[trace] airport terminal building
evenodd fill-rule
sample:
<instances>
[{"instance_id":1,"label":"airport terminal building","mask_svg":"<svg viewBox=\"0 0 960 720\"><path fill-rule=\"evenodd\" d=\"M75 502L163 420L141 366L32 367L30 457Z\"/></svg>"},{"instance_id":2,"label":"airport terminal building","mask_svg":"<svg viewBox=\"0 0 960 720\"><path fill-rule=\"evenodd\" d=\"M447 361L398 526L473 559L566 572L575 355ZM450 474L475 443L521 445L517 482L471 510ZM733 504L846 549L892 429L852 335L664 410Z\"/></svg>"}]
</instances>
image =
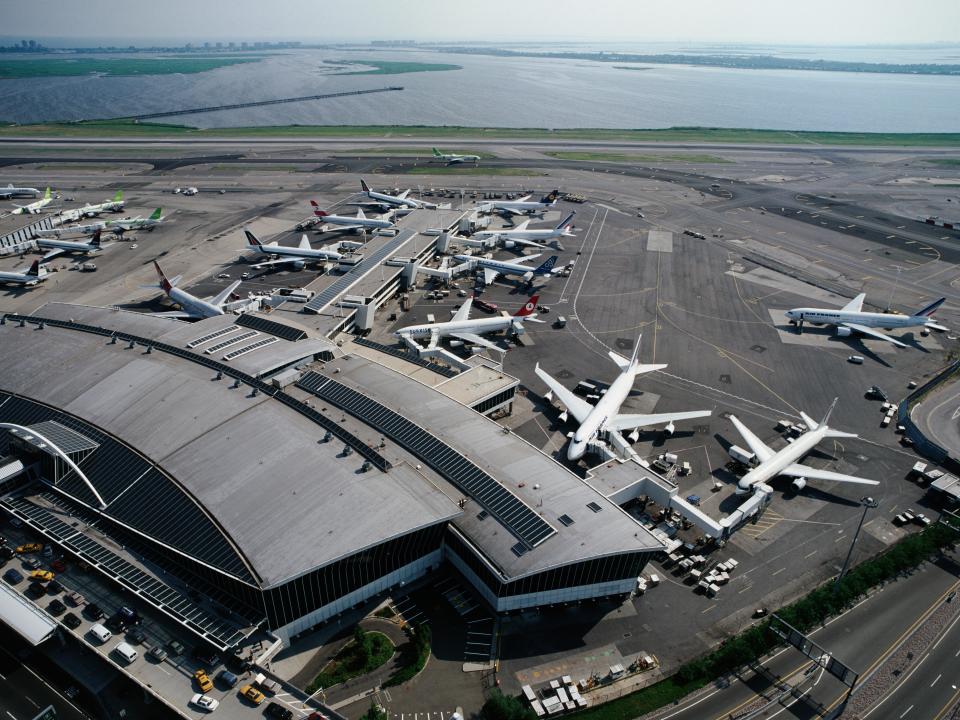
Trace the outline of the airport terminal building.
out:
<instances>
[{"instance_id":1,"label":"airport terminal building","mask_svg":"<svg viewBox=\"0 0 960 720\"><path fill-rule=\"evenodd\" d=\"M262 316L219 316L191 324L110 309L49 304L30 317L4 316L0 335L0 507L219 649L235 647L256 627L268 629L286 641L366 599L412 581L448 561L497 612L629 593L646 562L664 545L586 481L477 411L499 403L516 384L485 369L424 384L397 366L405 361L342 349L291 324ZM494 387L476 403L461 401L470 383Z\"/></svg>"}]
</instances>

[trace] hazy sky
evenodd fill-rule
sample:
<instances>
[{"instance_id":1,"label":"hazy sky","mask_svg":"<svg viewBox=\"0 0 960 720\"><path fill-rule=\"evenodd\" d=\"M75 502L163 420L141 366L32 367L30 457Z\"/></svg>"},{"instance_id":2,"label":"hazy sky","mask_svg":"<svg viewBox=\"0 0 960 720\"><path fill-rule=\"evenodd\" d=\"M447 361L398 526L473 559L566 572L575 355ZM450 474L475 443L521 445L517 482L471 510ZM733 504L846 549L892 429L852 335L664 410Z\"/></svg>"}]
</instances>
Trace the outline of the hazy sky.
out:
<instances>
[{"instance_id":1,"label":"hazy sky","mask_svg":"<svg viewBox=\"0 0 960 720\"><path fill-rule=\"evenodd\" d=\"M696 41L823 44L916 43L955 41L960 37L960 0L483 0L475 3L458 0L270 0L32 0L28 2L9 0L0 3L3 35L17 38L114 39L134 45L151 39L226 40L288 39L330 42L361 39L542 40L624 41Z\"/></svg>"}]
</instances>

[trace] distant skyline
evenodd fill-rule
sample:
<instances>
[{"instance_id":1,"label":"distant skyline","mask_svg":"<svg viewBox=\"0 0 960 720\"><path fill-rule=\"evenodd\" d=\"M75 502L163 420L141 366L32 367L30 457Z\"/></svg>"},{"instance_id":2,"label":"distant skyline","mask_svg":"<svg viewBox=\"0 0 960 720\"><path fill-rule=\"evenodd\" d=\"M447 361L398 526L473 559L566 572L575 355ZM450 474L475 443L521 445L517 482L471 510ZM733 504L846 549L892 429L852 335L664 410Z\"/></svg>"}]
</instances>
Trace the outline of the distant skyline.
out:
<instances>
[{"instance_id":1,"label":"distant skyline","mask_svg":"<svg viewBox=\"0 0 960 720\"><path fill-rule=\"evenodd\" d=\"M956 43L960 26L960 3L955 0L808 0L802 3L792 0L601 0L588 4L571 0L488 0L478 5L439 0L417 0L407 3L390 0L356 0L351 3L331 3L308 0L241 0L197 2L193 0L129 0L121 4L113 0L35 0L29 3L5 3L2 8L3 36L12 39L35 39L82 45L85 40L118 45L164 43L298 40L306 43L373 40L463 41L676 42L782 45L854 45Z\"/></svg>"}]
</instances>

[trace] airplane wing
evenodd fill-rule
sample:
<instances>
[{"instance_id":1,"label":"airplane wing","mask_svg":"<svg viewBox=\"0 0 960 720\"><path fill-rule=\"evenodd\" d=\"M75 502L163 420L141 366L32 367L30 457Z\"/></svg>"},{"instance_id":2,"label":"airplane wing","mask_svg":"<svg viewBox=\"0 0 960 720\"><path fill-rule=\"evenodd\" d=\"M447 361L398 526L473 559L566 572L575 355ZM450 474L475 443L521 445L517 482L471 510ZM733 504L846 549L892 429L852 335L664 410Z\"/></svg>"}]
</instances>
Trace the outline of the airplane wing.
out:
<instances>
[{"instance_id":1,"label":"airplane wing","mask_svg":"<svg viewBox=\"0 0 960 720\"><path fill-rule=\"evenodd\" d=\"M853 312L861 312L863 303L865 298L865 293L861 293L843 307L840 311Z\"/></svg>"},{"instance_id":2,"label":"airplane wing","mask_svg":"<svg viewBox=\"0 0 960 720\"><path fill-rule=\"evenodd\" d=\"M364 226L360 225L340 225L326 224L321 227L321 232L351 232L351 231L363 229Z\"/></svg>"},{"instance_id":3,"label":"airplane wing","mask_svg":"<svg viewBox=\"0 0 960 720\"><path fill-rule=\"evenodd\" d=\"M410 188L403 191L403 192L396 196L396 198L401 200L406 199L410 192Z\"/></svg>"},{"instance_id":4,"label":"airplane wing","mask_svg":"<svg viewBox=\"0 0 960 720\"><path fill-rule=\"evenodd\" d=\"M448 333L449 336L454 337L469 343L486 347L487 348L501 353L506 352L504 349L480 336L473 333L459 332L454 332L452 333Z\"/></svg>"},{"instance_id":5,"label":"airplane wing","mask_svg":"<svg viewBox=\"0 0 960 720\"><path fill-rule=\"evenodd\" d=\"M223 304L241 283L241 279L233 282L209 301L211 304L219 306Z\"/></svg>"},{"instance_id":6,"label":"airplane wing","mask_svg":"<svg viewBox=\"0 0 960 720\"><path fill-rule=\"evenodd\" d=\"M750 448L757 456L761 462L769 459L775 455L775 452L761 440L740 421L732 414L729 418Z\"/></svg>"},{"instance_id":7,"label":"airplane wing","mask_svg":"<svg viewBox=\"0 0 960 720\"><path fill-rule=\"evenodd\" d=\"M253 269L258 269L283 264L288 264L297 262L299 260L306 262L307 259L294 257L286 257L266 261L249 265Z\"/></svg>"},{"instance_id":8,"label":"airplane wing","mask_svg":"<svg viewBox=\"0 0 960 720\"><path fill-rule=\"evenodd\" d=\"M535 367L535 372L544 382L558 399L574 417L578 422L582 423L593 409L593 406L573 393L557 381L547 373L539 368L539 363Z\"/></svg>"},{"instance_id":9,"label":"airplane wing","mask_svg":"<svg viewBox=\"0 0 960 720\"><path fill-rule=\"evenodd\" d=\"M484 276L484 282L488 285L492 283L498 277L499 273L498 271L493 269L487 268L483 268Z\"/></svg>"},{"instance_id":10,"label":"airplane wing","mask_svg":"<svg viewBox=\"0 0 960 720\"><path fill-rule=\"evenodd\" d=\"M712 411L690 411L686 412L651 414L627 414L617 415L605 422L605 428L610 430L623 431L669 423L675 421L691 419L709 416Z\"/></svg>"},{"instance_id":11,"label":"airplane wing","mask_svg":"<svg viewBox=\"0 0 960 720\"><path fill-rule=\"evenodd\" d=\"M466 298L466 300L456 312L451 320L454 322L468 320L470 310L472 305L472 297Z\"/></svg>"},{"instance_id":12,"label":"airplane wing","mask_svg":"<svg viewBox=\"0 0 960 720\"><path fill-rule=\"evenodd\" d=\"M525 255L518 260L519 264L523 264L529 261L531 261L540 257L543 253L533 253L535 254Z\"/></svg>"},{"instance_id":13,"label":"airplane wing","mask_svg":"<svg viewBox=\"0 0 960 720\"><path fill-rule=\"evenodd\" d=\"M867 485L879 485L878 481L870 480L827 470L817 469L796 463L788 466L782 470L780 474L792 477L799 477L829 481L836 481Z\"/></svg>"},{"instance_id":14,"label":"airplane wing","mask_svg":"<svg viewBox=\"0 0 960 720\"><path fill-rule=\"evenodd\" d=\"M948 328L933 322L929 322L924 325L928 328L943 332L947 332Z\"/></svg>"},{"instance_id":15,"label":"airplane wing","mask_svg":"<svg viewBox=\"0 0 960 720\"><path fill-rule=\"evenodd\" d=\"M66 251L62 249L53 249L44 255L41 262L45 262L64 253Z\"/></svg>"},{"instance_id":16,"label":"airplane wing","mask_svg":"<svg viewBox=\"0 0 960 720\"><path fill-rule=\"evenodd\" d=\"M516 244L530 247L534 247L542 249L546 247L545 245L529 240L523 239L513 239L510 241Z\"/></svg>"},{"instance_id":17,"label":"airplane wing","mask_svg":"<svg viewBox=\"0 0 960 720\"><path fill-rule=\"evenodd\" d=\"M898 347L905 348L909 346L887 335L872 328L856 323L842 322L841 325L855 331L873 338L880 339L891 343Z\"/></svg>"},{"instance_id":18,"label":"airplane wing","mask_svg":"<svg viewBox=\"0 0 960 720\"><path fill-rule=\"evenodd\" d=\"M518 225L509 229L513 231L524 231L529 224L530 220L528 219L522 222Z\"/></svg>"}]
</instances>

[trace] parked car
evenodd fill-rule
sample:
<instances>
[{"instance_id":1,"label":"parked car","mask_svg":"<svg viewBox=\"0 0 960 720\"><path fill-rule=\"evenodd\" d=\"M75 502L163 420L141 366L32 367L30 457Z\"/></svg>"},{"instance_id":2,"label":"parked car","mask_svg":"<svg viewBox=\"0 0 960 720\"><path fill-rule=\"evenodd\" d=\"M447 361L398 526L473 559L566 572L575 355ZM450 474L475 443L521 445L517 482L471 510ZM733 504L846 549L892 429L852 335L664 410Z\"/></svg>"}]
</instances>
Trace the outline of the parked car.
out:
<instances>
[{"instance_id":1,"label":"parked car","mask_svg":"<svg viewBox=\"0 0 960 720\"><path fill-rule=\"evenodd\" d=\"M162 646L158 645L153 645L147 653L148 656L157 662L163 662L167 657L168 653Z\"/></svg>"},{"instance_id":2,"label":"parked car","mask_svg":"<svg viewBox=\"0 0 960 720\"><path fill-rule=\"evenodd\" d=\"M25 593L32 598L38 598L44 595L46 589L44 585L37 581L31 581Z\"/></svg>"},{"instance_id":3,"label":"parked car","mask_svg":"<svg viewBox=\"0 0 960 720\"><path fill-rule=\"evenodd\" d=\"M65 599L68 603L74 607L78 607L84 603L85 599L82 594L76 591L71 591L65 595Z\"/></svg>"},{"instance_id":4,"label":"parked car","mask_svg":"<svg viewBox=\"0 0 960 720\"><path fill-rule=\"evenodd\" d=\"M219 701L213 698L203 694L194 694L191 699L191 704L207 712L212 712L216 710L219 705Z\"/></svg>"},{"instance_id":5,"label":"parked car","mask_svg":"<svg viewBox=\"0 0 960 720\"><path fill-rule=\"evenodd\" d=\"M235 674L227 670L223 670L218 673L217 678L222 684L229 688L235 688L239 681L239 677Z\"/></svg>"},{"instance_id":6,"label":"parked car","mask_svg":"<svg viewBox=\"0 0 960 720\"><path fill-rule=\"evenodd\" d=\"M47 545L42 548L41 553L42 557L49 559L53 559L53 548L49 545Z\"/></svg>"},{"instance_id":7,"label":"parked car","mask_svg":"<svg viewBox=\"0 0 960 720\"><path fill-rule=\"evenodd\" d=\"M0 546L0 558L6 561L10 559L16 555L15 550L9 546L3 545L5 546Z\"/></svg>"},{"instance_id":8,"label":"parked car","mask_svg":"<svg viewBox=\"0 0 960 720\"><path fill-rule=\"evenodd\" d=\"M167 649L171 655L178 656L183 655L186 650L185 646L177 640L171 640L167 645Z\"/></svg>"},{"instance_id":9,"label":"parked car","mask_svg":"<svg viewBox=\"0 0 960 720\"><path fill-rule=\"evenodd\" d=\"M130 625L139 624L141 619L137 611L126 606L123 606L117 610L117 614L123 619L126 624Z\"/></svg>"},{"instance_id":10,"label":"parked car","mask_svg":"<svg viewBox=\"0 0 960 720\"><path fill-rule=\"evenodd\" d=\"M81 625L82 623L81 619L75 614L69 611L63 618L63 622L67 627L71 629L75 629Z\"/></svg>"},{"instance_id":11,"label":"parked car","mask_svg":"<svg viewBox=\"0 0 960 720\"><path fill-rule=\"evenodd\" d=\"M42 565L41 561L36 558L27 558L23 560L23 565L29 569L34 570L39 569Z\"/></svg>"},{"instance_id":12,"label":"parked car","mask_svg":"<svg viewBox=\"0 0 960 720\"><path fill-rule=\"evenodd\" d=\"M127 631L126 637L134 644L139 645L144 643L146 639L146 636L143 630L139 627L134 627Z\"/></svg>"},{"instance_id":13,"label":"parked car","mask_svg":"<svg viewBox=\"0 0 960 720\"><path fill-rule=\"evenodd\" d=\"M256 705L260 705L265 699L264 695L252 685L246 685L241 687L239 692L240 696L246 699Z\"/></svg>"},{"instance_id":14,"label":"parked car","mask_svg":"<svg viewBox=\"0 0 960 720\"><path fill-rule=\"evenodd\" d=\"M275 718L279 720L292 720L293 716L293 712L288 708L276 702L270 702L266 708L264 713L266 717Z\"/></svg>"},{"instance_id":15,"label":"parked car","mask_svg":"<svg viewBox=\"0 0 960 720\"><path fill-rule=\"evenodd\" d=\"M57 573L61 573L65 572L66 568L66 563L61 559L55 559L51 564L51 569Z\"/></svg>"},{"instance_id":16,"label":"parked car","mask_svg":"<svg viewBox=\"0 0 960 720\"><path fill-rule=\"evenodd\" d=\"M45 583L53 580L55 576L53 572L46 570L38 569L31 572L31 578L35 581L41 582Z\"/></svg>"},{"instance_id":17,"label":"parked car","mask_svg":"<svg viewBox=\"0 0 960 720\"><path fill-rule=\"evenodd\" d=\"M48 604L47 608L50 613L54 615L58 615L66 611L66 607L60 600L55 598Z\"/></svg>"},{"instance_id":18,"label":"parked car","mask_svg":"<svg viewBox=\"0 0 960 720\"><path fill-rule=\"evenodd\" d=\"M11 585L15 585L21 582L25 577L17 570L13 568L9 568L3 575L4 580Z\"/></svg>"},{"instance_id":19,"label":"parked car","mask_svg":"<svg viewBox=\"0 0 960 720\"><path fill-rule=\"evenodd\" d=\"M206 672L206 669L197 669L193 676L202 692L206 693L213 689L213 684Z\"/></svg>"},{"instance_id":20,"label":"parked car","mask_svg":"<svg viewBox=\"0 0 960 720\"><path fill-rule=\"evenodd\" d=\"M193 650L193 656L202 663L207 666L213 668L220 664L220 658L218 654L207 646L201 645L195 647Z\"/></svg>"},{"instance_id":21,"label":"parked car","mask_svg":"<svg viewBox=\"0 0 960 720\"><path fill-rule=\"evenodd\" d=\"M86 606L84 611L91 619L95 620L99 620L105 617L103 610L95 603L91 603Z\"/></svg>"},{"instance_id":22,"label":"parked car","mask_svg":"<svg viewBox=\"0 0 960 720\"><path fill-rule=\"evenodd\" d=\"M16 547L16 553L21 554L25 554L34 553L42 551L44 546L40 543L26 543Z\"/></svg>"}]
</instances>

